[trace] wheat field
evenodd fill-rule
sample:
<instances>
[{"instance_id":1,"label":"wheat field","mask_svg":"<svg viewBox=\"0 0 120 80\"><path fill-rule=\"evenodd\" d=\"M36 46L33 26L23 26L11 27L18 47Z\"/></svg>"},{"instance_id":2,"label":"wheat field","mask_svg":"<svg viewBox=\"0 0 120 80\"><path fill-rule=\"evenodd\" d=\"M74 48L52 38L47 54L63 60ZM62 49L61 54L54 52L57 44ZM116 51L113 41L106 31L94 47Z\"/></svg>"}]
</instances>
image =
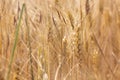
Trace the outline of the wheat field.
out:
<instances>
[{"instance_id":1,"label":"wheat field","mask_svg":"<svg viewBox=\"0 0 120 80\"><path fill-rule=\"evenodd\" d=\"M120 0L0 0L0 80L120 80Z\"/></svg>"}]
</instances>

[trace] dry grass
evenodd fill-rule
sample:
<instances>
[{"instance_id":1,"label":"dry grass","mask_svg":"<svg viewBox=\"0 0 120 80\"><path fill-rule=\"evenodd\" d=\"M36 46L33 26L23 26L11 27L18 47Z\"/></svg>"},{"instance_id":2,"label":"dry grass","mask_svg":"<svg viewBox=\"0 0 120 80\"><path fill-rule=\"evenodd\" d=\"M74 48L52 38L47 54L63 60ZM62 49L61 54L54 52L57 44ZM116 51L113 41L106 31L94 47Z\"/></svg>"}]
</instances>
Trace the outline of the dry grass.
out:
<instances>
[{"instance_id":1,"label":"dry grass","mask_svg":"<svg viewBox=\"0 0 120 80\"><path fill-rule=\"evenodd\" d=\"M33 0L35 1L30 0L26 1L22 0L0 0L0 80L119 80L120 70L119 64L120 52L120 35L120 0L111 0L107 1L103 0ZM22 18L20 18L22 7L24 3L26 7L23 11ZM20 24L17 23L21 20ZM9 69L8 66L12 66ZM19 30L16 32L17 28ZM8 79L6 77L9 75ZM16 40L16 45L15 43Z\"/></svg>"}]
</instances>

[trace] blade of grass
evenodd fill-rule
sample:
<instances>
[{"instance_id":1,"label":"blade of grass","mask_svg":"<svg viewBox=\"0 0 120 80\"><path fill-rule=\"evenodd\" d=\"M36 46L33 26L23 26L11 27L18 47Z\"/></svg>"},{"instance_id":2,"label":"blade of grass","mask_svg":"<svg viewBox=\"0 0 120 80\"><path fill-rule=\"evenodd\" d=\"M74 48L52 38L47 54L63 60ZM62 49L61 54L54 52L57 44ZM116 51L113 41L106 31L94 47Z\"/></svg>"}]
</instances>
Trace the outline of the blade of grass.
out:
<instances>
[{"instance_id":1,"label":"blade of grass","mask_svg":"<svg viewBox=\"0 0 120 80\"><path fill-rule=\"evenodd\" d=\"M9 80L10 76L11 69L14 57L16 46L17 44L19 31L22 18L23 12L25 8L25 4L23 4L22 9L20 13L20 17L18 23L16 27L17 28L15 34L15 38L14 45L13 46L11 55L9 64L8 69L6 80Z\"/></svg>"}]
</instances>

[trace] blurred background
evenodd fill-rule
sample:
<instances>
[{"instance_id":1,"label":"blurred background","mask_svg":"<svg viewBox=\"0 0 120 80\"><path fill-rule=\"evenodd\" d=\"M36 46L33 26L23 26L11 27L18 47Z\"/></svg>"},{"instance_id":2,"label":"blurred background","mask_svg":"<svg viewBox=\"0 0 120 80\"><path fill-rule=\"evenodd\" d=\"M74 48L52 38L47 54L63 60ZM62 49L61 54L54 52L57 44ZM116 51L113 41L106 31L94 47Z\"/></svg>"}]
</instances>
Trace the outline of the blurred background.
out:
<instances>
[{"instance_id":1,"label":"blurred background","mask_svg":"<svg viewBox=\"0 0 120 80\"><path fill-rule=\"evenodd\" d=\"M118 0L78 0L21 0L0 0L0 80L119 80L120 78L120 38L120 1ZM22 13L22 6L23 8L23 15ZM22 20L21 21L20 25L17 24ZM18 26L19 30L17 32ZM22 18L19 16L22 15ZM9 78L6 77L9 75ZM23 4L25 4L24 8ZM15 36L18 35L18 37ZM16 45L15 43L16 40Z\"/></svg>"}]
</instances>

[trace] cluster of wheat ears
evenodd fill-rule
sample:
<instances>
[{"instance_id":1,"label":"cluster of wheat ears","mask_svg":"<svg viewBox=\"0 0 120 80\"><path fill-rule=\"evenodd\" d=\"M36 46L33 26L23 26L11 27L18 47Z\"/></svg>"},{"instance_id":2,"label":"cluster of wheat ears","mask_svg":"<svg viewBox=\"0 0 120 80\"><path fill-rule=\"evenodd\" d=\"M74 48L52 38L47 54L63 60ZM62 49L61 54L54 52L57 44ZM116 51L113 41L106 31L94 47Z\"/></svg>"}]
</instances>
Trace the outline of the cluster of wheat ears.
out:
<instances>
[{"instance_id":1,"label":"cluster of wheat ears","mask_svg":"<svg viewBox=\"0 0 120 80\"><path fill-rule=\"evenodd\" d=\"M120 0L0 0L0 80L120 80Z\"/></svg>"}]
</instances>

